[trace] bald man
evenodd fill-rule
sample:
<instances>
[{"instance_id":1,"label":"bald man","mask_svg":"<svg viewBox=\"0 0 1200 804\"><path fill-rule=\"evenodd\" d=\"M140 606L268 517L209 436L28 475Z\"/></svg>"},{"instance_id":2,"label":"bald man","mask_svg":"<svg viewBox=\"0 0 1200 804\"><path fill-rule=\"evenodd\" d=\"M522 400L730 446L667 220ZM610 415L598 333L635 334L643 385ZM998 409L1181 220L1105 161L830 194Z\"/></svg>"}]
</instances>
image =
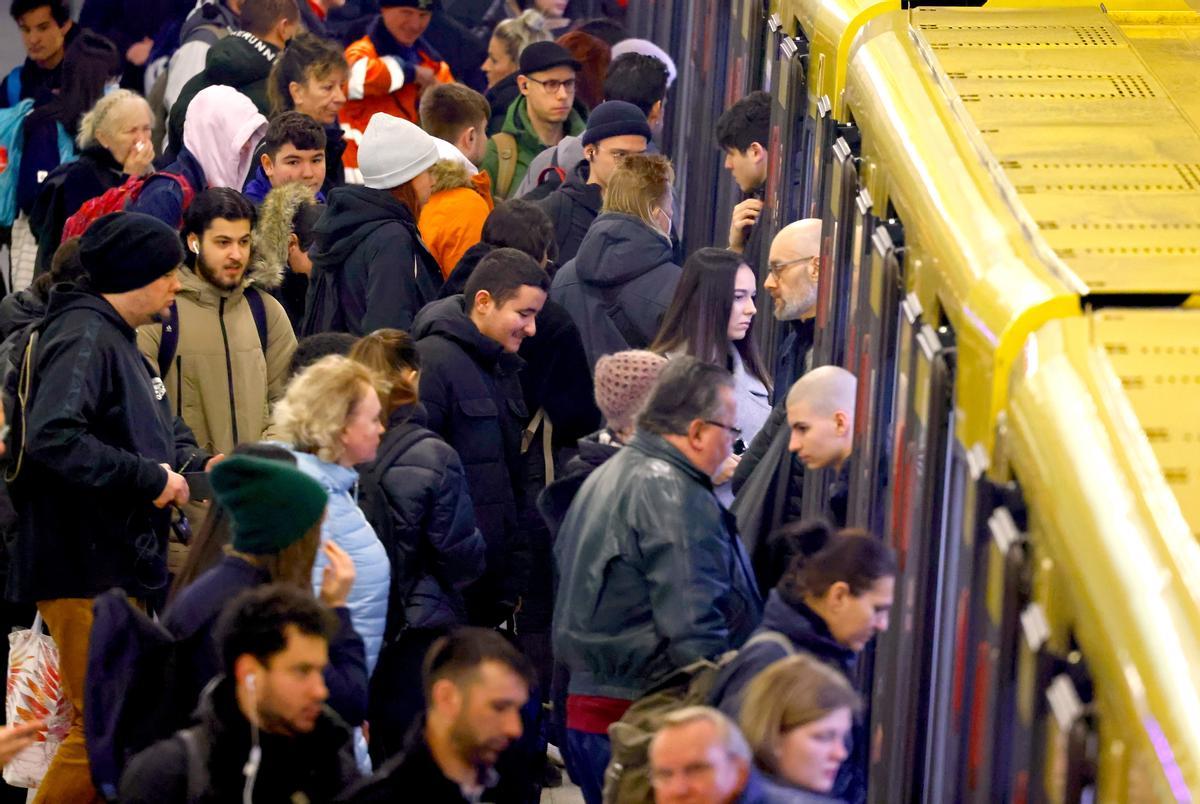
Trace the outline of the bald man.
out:
<instances>
[{"instance_id":1,"label":"bald man","mask_svg":"<svg viewBox=\"0 0 1200 804\"><path fill-rule=\"evenodd\" d=\"M786 335L779 348L774 375L774 387L779 395L797 380L811 361L817 299L821 229L821 219L803 219L789 224L778 232L771 244L768 261L768 276L763 285L774 301L774 316L782 323Z\"/></svg>"},{"instance_id":2,"label":"bald man","mask_svg":"<svg viewBox=\"0 0 1200 804\"><path fill-rule=\"evenodd\" d=\"M791 387L786 398L787 419L790 430L789 451L797 456L809 470L831 467L841 473L851 454L857 382L855 376L843 368L834 366L821 366L807 373Z\"/></svg>"}]
</instances>

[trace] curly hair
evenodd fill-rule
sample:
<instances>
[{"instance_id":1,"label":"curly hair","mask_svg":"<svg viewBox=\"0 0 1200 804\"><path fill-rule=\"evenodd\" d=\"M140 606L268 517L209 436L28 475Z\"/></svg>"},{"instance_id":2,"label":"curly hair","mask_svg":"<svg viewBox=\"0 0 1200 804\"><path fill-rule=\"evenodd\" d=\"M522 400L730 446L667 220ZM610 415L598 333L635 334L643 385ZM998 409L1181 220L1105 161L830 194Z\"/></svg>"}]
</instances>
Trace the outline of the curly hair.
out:
<instances>
[{"instance_id":1,"label":"curly hair","mask_svg":"<svg viewBox=\"0 0 1200 804\"><path fill-rule=\"evenodd\" d=\"M273 416L275 427L283 439L290 442L296 450L312 454L324 461L334 463L340 459L345 449L338 438L358 405L371 393L379 393L378 389L387 387L387 383L380 379L367 367L346 357L330 355L307 367L290 381L283 398L277 403Z\"/></svg>"}]
</instances>

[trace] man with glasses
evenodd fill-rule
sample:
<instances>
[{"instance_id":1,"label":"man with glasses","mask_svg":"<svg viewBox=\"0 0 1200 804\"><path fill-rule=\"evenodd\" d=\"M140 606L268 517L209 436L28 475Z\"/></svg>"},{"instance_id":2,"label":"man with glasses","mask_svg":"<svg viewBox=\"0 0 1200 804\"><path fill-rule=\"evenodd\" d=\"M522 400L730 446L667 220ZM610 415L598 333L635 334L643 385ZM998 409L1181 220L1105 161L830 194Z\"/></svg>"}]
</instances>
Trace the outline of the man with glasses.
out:
<instances>
[{"instance_id":1,"label":"man with glasses","mask_svg":"<svg viewBox=\"0 0 1200 804\"><path fill-rule=\"evenodd\" d=\"M671 673L699 659L712 658L743 643L761 618L761 600L733 519L714 496L711 478L729 454L738 435L732 375L724 369L686 355L672 359L663 369L638 420L634 438L586 479L568 510L554 546L559 581L553 627L554 654L569 670L566 763L589 804L600 802L604 773L612 752L606 730L636 700Z\"/></svg>"},{"instance_id":2,"label":"man with glasses","mask_svg":"<svg viewBox=\"0 0 1200 804\"><path fill-rule=\"evenodd\" d=\"M565 48L553 42L538 42L527 46L521 54L517 82L521 95L510 105L500 132L491 137L482 167L491 177L494 197L507 199L523 179L533 158L547 147L555 146L567 135L578 135L584 130L584 119L574 107L576 76L581 65Z\"/></svg>"},{"instance_id":3,"label":"man with glasses","mask_svg":"<svg viewBox=\"0 0 1200 804\"><path fill-rule=\"evenodd\" d=\"M799 517L801 512L804 465L788 449L789 433L784 395L809 367L814 335L820 261L821 219L813 218L792 222L779 231L772 242L768 259L768 275L763 288L772 296L774 315L787 331L777 354L774 377L775 408L743 456L732 478L735 500L730 510L737 516L739 528L751 552L762 590L770 589L779 571L768 569L777 563L769 537L779 526Z\"/></svg>"},{"instance_id":4,"label":"man with glasses","mask_svg":"<svg viewBox=\"0 0 1200 804\"><path fill-rule=\"evenodd\" d=\"M566 182L539 203L553 224L558 248L557 262L561 265L574 258L587 231L600 212L609 179L622 159L628 155L645 153L652 134L645 115L638 107L624 101L614 100L602 103L593 110L581 138L584 158L569 173Z\"/></svg>"}]
</instances>

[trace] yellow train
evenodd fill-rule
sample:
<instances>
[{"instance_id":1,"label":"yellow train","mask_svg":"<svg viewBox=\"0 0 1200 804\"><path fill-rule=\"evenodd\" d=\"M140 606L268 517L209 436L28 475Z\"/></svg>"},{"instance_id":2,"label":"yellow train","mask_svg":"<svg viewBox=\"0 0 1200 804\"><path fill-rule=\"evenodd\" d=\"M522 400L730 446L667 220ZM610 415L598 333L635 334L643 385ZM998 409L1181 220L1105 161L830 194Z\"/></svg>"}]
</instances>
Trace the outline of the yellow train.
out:
<instances>
[{"instance_id":1,"label":"yellow train","mask_svg":"<svg viewBox=\"0 0 1200 804\"><path fill-rule=\"evenodd\" d=\"M850 503L851 523L871 528L895 544L903 569L891 630L877 644L870 683L871 801L1192 801L1200 796L1200 310L1190 309L1200 281L1200 10L1185 1L1039 5L1012 0L976 8L908 8L862 0L735 1L724 22L707 19L714 3L661 2L661 20L642 30L666 45L685 43L676 131L698 132L699 98L719 107L752 88L767 88L775 98L767 195L772 227L806 215L824 218L816 360L844 365L860 377ZM690 248L719 231L730 200L719 195L684 224ZM695 166L715 159L710 139L676 138L672 155ZM806 477L806 501L823 500L824 476Z\"/></svg>"}]
</instances>

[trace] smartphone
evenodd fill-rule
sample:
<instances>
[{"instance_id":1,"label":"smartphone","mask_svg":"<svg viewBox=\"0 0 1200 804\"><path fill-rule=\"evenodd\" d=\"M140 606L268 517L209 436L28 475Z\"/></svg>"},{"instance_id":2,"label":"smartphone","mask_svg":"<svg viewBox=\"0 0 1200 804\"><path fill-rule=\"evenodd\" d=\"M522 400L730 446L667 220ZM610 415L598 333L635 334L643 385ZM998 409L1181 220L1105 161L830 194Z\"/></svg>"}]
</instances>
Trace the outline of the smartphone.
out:
<instances>
[{"instance_id":1,"label":"smartphone","mask_svg":"<svg viewBox=\"0 0 1200 804\"><path fill-rule=\"evenodd\" d=\"M186 472L183 476L188 485L190 499L195 500L207 500L211 499L213 493L208 473L204 471L197 472Z\"/></svg>"}]
</instances>

